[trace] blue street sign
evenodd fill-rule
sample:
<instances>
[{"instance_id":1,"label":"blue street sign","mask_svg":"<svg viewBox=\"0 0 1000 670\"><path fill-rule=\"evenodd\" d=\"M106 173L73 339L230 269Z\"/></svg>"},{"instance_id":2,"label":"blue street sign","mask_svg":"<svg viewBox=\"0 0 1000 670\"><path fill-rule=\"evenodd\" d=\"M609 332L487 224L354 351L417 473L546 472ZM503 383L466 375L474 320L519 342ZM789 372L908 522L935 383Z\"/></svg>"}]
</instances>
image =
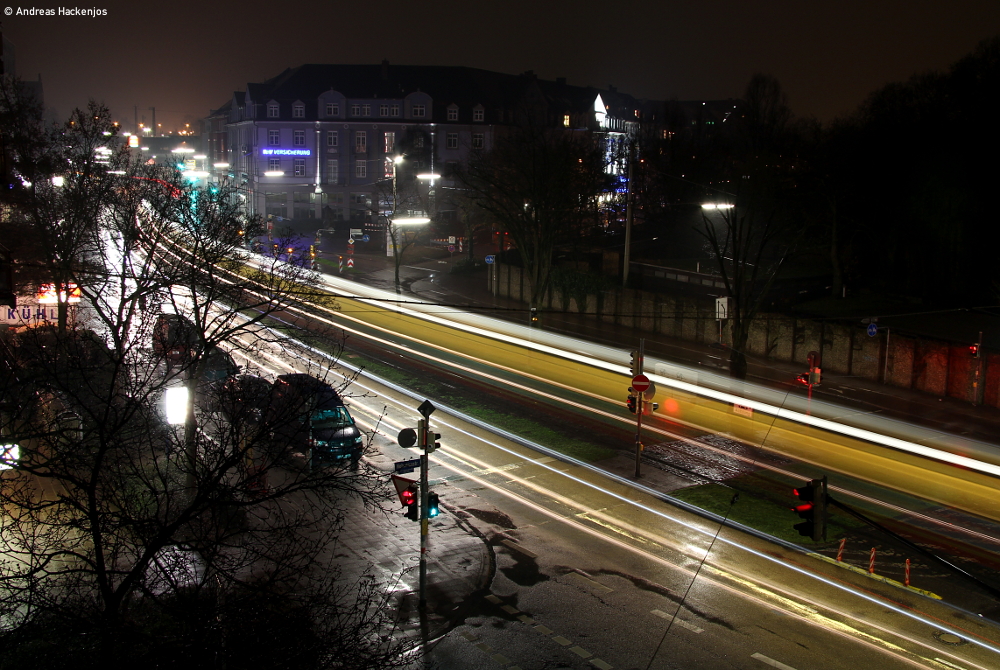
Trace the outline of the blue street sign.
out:
<instances>
[{"instance_id":1,"label":"blue street sign","mask_svg":"<svg viewBox=\"0 0 1000 670\"><path fill-rule=\"evenodd\" d=\"M361 239L363 243L364 242L369 242L370 238L370 236L366 234L367 235L363 235Z\"/></svg>"},{"instance_id":2,"label":"blue street sign","mask_svg":"<svg viewBox=\"0 0 1000 670\"><path fill-rule=\"evenodd\" d=\"M495 256L493 255L486 255L485 260L486 264L494 264L495 262Z\"/></svg>"},{"instance_id":3,"label":"blue street sign","mask_svg":"<svg viewBox=\"0 0 1000 670\"><path fill-rule=\"evenodd\" d=\"M872 337L876 337L878 328L875 323L870 323L867 328L867 334Z\"/></svg>"},{"instance_id":4,"label":"blue street sign","mask_svg":"<svg viewBox=\"0 0 1000 670\"><path fill-rule=\"evenodd\" d=\"M413 471L416 468L420 467L421 459L419 458L409 460L396 462L394 464L395 473L405 473Z\"/></svg>"}]
</instances>

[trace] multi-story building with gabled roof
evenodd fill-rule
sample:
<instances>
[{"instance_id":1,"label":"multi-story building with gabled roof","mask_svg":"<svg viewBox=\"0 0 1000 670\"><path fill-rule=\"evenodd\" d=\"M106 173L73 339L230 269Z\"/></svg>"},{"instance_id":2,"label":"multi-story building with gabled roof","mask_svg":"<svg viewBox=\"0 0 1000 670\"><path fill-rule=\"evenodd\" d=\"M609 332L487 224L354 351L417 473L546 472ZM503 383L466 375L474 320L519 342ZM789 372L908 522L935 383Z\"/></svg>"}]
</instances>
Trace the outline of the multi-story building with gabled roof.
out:
<instances>
[{"instance_id":1,"label":"multi-story building with gabled roof","mask_svg":"<svg viewBox=\"0 0 1000 670\"><path fill-rule=\"evenodd\" d=\"M205 121L213 132L209 162L228 163L227 172L242 187L248 211L282 219L316 219L328 225L351 220L353 228L379 229L379 194L392 176L392 157L405 155L396 178L404 180L422 172L442 175L430 182L429 189L450 185L451 172L475 151L488 150L498 129L529 118L535 123L594 133L608 144L622 140L648 111L638 100L615 91L568 85L565 80L542 81L530 73L511 75L464 67L391 65L385 60L379 65L301 65L262 83L251 83ZM223 137L219 121L227 117ZM449 212L434 212L447 220Z\"/></svg>"}]
</instances>

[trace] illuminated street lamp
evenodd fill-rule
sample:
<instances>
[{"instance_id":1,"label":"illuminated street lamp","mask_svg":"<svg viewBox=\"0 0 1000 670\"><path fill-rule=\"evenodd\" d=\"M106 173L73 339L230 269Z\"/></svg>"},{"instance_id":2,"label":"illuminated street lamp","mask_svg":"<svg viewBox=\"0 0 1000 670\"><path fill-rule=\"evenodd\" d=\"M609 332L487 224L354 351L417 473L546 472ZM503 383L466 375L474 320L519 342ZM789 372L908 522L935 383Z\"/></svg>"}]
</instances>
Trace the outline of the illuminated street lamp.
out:
<instances>
[{"instance_id":1,"label":"illuminated street lamp","mask_svg":"<svg viewBox=\"0 0 1000 670\"><path fill-rule=\"evenodd\" d=\"M186 386L181 385L167 388L164 394L164 406L167 422L171 425L182 425L187 421L189 393Z\"/></svg>"}]
</instances>

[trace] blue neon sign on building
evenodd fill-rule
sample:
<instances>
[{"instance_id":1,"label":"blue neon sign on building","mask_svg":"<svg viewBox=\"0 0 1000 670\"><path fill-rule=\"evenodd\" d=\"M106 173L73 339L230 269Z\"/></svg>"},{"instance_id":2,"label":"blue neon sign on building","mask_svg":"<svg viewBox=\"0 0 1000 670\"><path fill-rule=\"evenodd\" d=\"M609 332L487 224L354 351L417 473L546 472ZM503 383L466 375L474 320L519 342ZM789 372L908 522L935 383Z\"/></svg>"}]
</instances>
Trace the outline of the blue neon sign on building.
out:
<instances>
[{"instance_id":1,"label":"blue neon sign on building","mask_svg":"<svg viewBox=\"0 0 1000 670\"><path fill-rule=\"evenodd\" d=\"M311 155L310 149L275 149L268 148L264 149L261 149L261 156L307 156Z\"/></svg>"}]
</instances>

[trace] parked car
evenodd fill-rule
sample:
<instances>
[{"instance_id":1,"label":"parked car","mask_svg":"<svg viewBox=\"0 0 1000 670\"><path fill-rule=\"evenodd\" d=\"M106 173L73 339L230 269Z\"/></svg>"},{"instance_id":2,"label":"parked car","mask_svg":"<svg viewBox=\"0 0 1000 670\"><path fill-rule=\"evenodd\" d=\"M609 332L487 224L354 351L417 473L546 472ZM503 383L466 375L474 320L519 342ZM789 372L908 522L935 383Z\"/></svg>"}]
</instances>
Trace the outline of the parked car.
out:
<instances>
[{"instance_id":1,"label":"parked car","mask_svg":"<svg viewBox=\"0 0 1000 670\"><path fill-rule=\"evenodd\" d=\"M247 374L230 376L210 387L204 406L206 410L219 413L226 421L252 424L260 424L263 420L270 402L272 384L261 377Z\"/></svg>"},{"instance_id":2,"label":"parked car","mask_svg":"<svg viewBox=\"0 0 1000 670\"><path fill-rule=\"evenodd\" d=\"M197 335L194 324L184 317L176 314L160 314L156 320L152 336L152 347L155 355L164 359L171 364L179 364L187 360L193 355L197 340Z\"/></svg>"},{"instance_id":3,"label":"parked car","mask_svg":"<svg viewBox=\"0 0 1000 670\"><path fill-rule=\"evenodd\" d=\"M269 411L277 437L290 441L292 448L300 447L306 453L310 466L316 466L349 458L355 465L360 458L362 450L362 436L353 419L338 393L328 384L308 374L286 374L278 376L273 385Z\"/></svg>"}]
</instances>

